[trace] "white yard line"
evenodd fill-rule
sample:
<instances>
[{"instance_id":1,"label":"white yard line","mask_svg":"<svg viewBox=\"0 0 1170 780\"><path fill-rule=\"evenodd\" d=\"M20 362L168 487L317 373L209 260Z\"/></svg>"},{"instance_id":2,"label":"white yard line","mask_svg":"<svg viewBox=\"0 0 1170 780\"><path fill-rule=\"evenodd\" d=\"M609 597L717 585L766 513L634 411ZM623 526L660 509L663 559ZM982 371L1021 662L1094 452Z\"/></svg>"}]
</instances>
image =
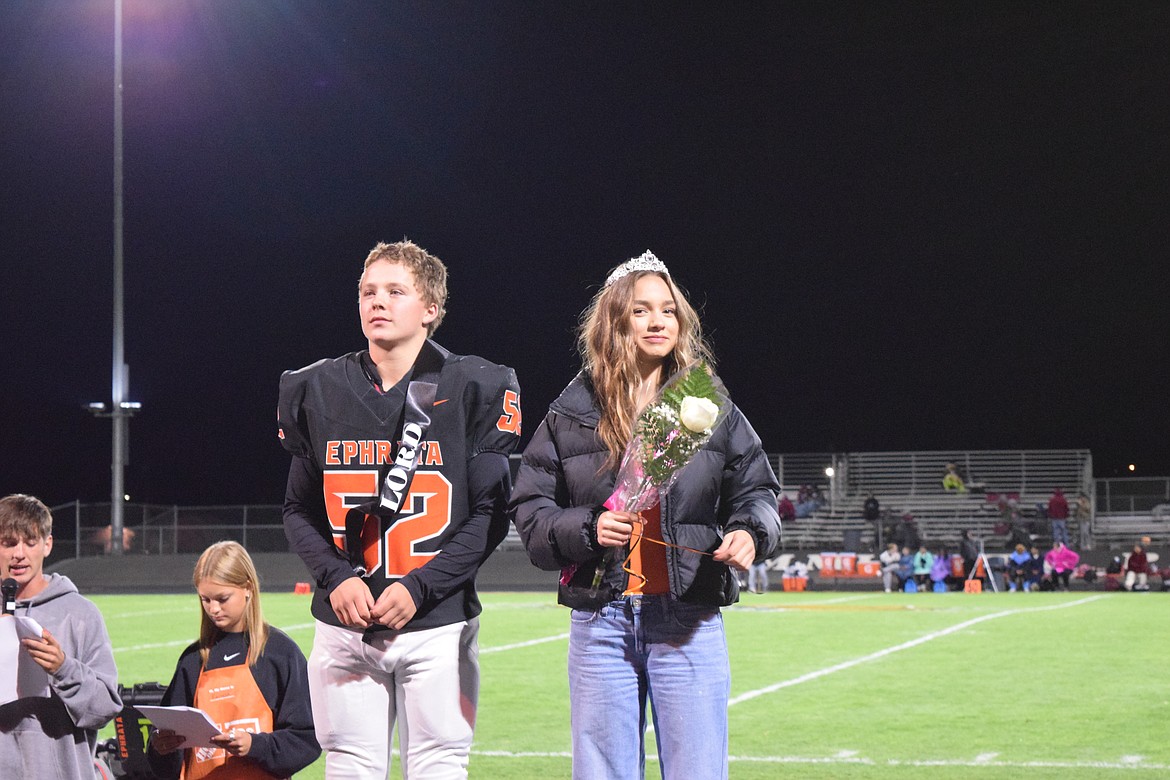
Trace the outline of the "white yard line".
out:
<instances>
[{"instance_id":1,"label":"white yard line","mask_svg":"<svg viewBox=\"0 0 1170 780\"><path fill-rule=\"evenodd\" d=\"M864 593L821 600L808 600L804 603L787 605L783 604L754 604L749 601L741 601L724 609L724 611L739 612L763 612L778 613L809 610L824 605L829 605L873 599L886 594L880 592Z\"/></svg>"},{"instance_id":2,"label":"white yard line","mask_svg":"<svg viewBox=\"0 0 1170 780\"><path fill-rule=\"evenodd\" d=\"M1027 613L1060 609L1077 606L1104 598L1104 596L1097 595L1062 604L1040 607L1014 609L983 615L893 646L847 661L817 670L752 691L746 692L729 700L729 707L776 691L859 666L949 635L986 621Z\"/></svg>"},{"instance_id":3,"label":"white yard line","mask_svg":"<svg viewBox=\"0 0 1170 780\"><path fill-rule=\"evenodd\" d=\"M163 648L185 646L190 644L194 641L193 637L188 639L176 640L165 642L145 644L123 647L114 647L112 651L116 653L142 651Z\"/></svg>"},{"instance_id":4,"label":"white yard line","mask_svg":"<svg viewBox=\"0 0 1170 780\"><path fill-rule=\"evenodd\" d=\"M523 648L568 639L569 633L564 633L516 643L499 646L481 648L479 653L483 654ZM113 653L141 651L163 648L184 647L193 642L195 638L188 638L163 642L137 645L125 647L114 647ZM288 633L313 628L316 623L304 623L279 627L283 632Z\"/></svg>"},{"instance_id":5,"label":"white yard line","mask_svg":"<svg viewBox=\"0 0 1170 780\"><path fill-rule=\"evenodd\" d=\"M854 601L871 599L886 595L882 592L869 592L865 593L846 596L842 596L835 598L814 602L814 605L844 603Z\"/></svg>"},{"instance_id":6,"label":"white yard line","mask_svg":"<svg viewBox=\"0 0 1170 780\"><path fill-rule=\"evenodd\" d=\"M568 633L561 633L563 634L554 635L526 641L507 645L480 648L480 654L492 653L524 648L561 640L566 640L570 637Z\"/></svg>"},{"instance_id":7,"label":"white yard line","mask_svg":"<svg viewBox=\"0 0 1170 780\"><path fill-rule=\"evenodd\" d=\"M195 641L196 637L192 637L183 639L173 640L164 642L144 644L124 647L117 647L113 648L113 653L142 651L162 648L179 647L184 647ZM279 627L284 632L288 633L314 627L315 623L305 623Z\"/></svg>"},{"instance_id":8,"label":"white yard line","mask_svg":"<svg viewBox=\"0 0 1170 780\"><path fill-rule=\"evenodd\" d=\"M103 615L105 622L113 620L144 617L158 615L174 615L176 610L172 609L164 609L134 612L129 612L107 615Z\"/></svg>"},{"instance_id":9,"label":"white yard line","mask_svg":"<svg viewBox=\"0 0 1170 780\"><path fill-rule=\"evenodd\" d=\"M968 759L919 760L915 759L872 759L861 756L855 751L843 751L831 756L728 756L731 763L753 763L823 765L905 766L951 768L967 768L986 767L1012 769L1051 768L1070 770L1085 769L1130 771L1137 770L1165 771L1170 769L1168 764L1145 763L1141 757L1123 756L1116 761L1062 761L1058 760L1006 761L989 760L985 754ZM475 756L522 759L529 758L555 758L572 759L571 751L511 751L474 749L470 752ZM647 761L658 761L658 756L647 753Z\"/></svg>"},{"instance_id":10,"label":"white yard line","mask_svg":"<svg viewBox=\"0 0 1170 780\"><path fill-rule=\"evenodd\" d=\"M989 760L982 755L967 759L941 759L937 760L897 759L878 760L865 758L853 753L848 756L809 757L803 756L732 756L728 758L732 762L792 764L859 764L871 766L900 766L954 768L999 768L1022 769L1036 768L1122 770L1149 770L1164 771L1170 768L1169 764L1146 763L1140 758L1135 762L1128 760L1134 757L1124 756L1115 761L1072 761L1050 760L1005 761Z\"/></svg>"}]
</instances>

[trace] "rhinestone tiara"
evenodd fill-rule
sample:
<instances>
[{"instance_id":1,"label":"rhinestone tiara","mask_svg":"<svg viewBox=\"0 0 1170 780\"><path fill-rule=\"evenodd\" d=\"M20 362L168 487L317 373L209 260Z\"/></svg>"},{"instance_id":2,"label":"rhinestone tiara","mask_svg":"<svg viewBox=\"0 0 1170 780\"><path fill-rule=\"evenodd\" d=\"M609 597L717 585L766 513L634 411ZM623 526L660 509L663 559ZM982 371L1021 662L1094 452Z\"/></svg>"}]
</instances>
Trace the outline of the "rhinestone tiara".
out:
<instances>
[{"instance_id":1,"label":"rhinestone tiara","mask_svg":"<svg viewBox=\"0 0 1170 780\"><path fill-rule=\"evenodd\" d=\"M670 276L667 267L650 251L648 250L638 257L630 259L618 266L610 273L605 282L605 287L622 278L632 273L644 271L658 272Z\"/></svg>"}]
</instances>

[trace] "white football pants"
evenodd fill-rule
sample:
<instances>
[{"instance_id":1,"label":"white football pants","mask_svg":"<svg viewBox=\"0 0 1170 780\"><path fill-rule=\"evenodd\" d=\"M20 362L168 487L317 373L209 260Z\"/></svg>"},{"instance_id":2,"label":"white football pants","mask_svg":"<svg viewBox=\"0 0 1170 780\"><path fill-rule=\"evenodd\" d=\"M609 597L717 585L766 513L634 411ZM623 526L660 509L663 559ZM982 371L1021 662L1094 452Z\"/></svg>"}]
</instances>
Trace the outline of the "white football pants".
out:
<instances>
[{"instance_id":1,"label":"white football pants","mask_svg":"<svg viewBox=\"0 0 1170 780\"><path fill-rule=\"evenodd\" d=\"M317 739L326 753L326 780L385 780L391 764L393 730L397 720L403 780L461 780L466 778L478 696L478 617L469 621L411 632L384 632L375 634L369 643L363 642L361 632L317 622L313 647L308 664L309 685Z\"/></svg>"}]
</instances>

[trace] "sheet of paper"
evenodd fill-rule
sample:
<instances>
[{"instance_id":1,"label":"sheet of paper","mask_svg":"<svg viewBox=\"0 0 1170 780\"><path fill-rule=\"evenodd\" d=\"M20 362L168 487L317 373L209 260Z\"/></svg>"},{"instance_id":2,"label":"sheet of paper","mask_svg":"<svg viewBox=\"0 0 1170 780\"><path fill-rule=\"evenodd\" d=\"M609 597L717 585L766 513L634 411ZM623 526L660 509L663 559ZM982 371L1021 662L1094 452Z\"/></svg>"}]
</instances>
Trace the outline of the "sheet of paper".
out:
<instances>
[{"instance_id":1,"label":"sheet of paper","mask_svg":"<svg viewBox=\"0 0 1170 780\"><path fill-rule=\"evenodd\" d=\"M133 706L158 729L168 729L186 738L180 748L197 747L216 747L210 740L221 733L219 728L204 711L193 707L181 706L167 707L163 706L135 705Z\"/></svg>"},{"instance_id":2,"label":"sheet of paper","mask_svg":"<svg viewBox=\"0 0 1170 780\"><path fill-rule=\"evenodd\" d=\"M17 691L17 669L19 661L19 656L24 653L19 643L16 628L16 621L8 616L2 616L0 620L0 705L6 704L19 698Z\"/></svg>"},{"instance_id":3,"label":"sheet of paper","mask_svg":"<svg viewBox=\"0 0 1170 780\"><path fill-rule=\"evenodd\" d=\"M39 639L43 637L43 628L35 619L25 616L15 616L16 621L17 633L19 638L35 638Z\"/></svg>"},{"instance_id":4,"label":"sheet of paper","mask_svg":"<svg viewBox=\"0 0 1170 780\"><path fill-rule=\"evenodd\" d=\"M21 698L51 696L48 674L28 654L20 642L23 637L42 637L42 628L34 619L22 616L2 616L0 620L0 705Z\"/></svg>"}]
</instances>

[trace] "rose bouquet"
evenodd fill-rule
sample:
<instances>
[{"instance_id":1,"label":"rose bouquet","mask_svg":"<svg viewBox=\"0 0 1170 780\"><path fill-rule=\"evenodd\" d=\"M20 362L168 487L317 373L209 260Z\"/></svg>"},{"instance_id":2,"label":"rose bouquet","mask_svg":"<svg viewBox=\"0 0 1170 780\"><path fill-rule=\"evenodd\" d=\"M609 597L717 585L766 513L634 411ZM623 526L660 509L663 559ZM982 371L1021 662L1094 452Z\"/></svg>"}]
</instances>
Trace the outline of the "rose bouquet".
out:
<instances>
[{"instance_id":1,"label":"rose bouquet","mask_svg":"<svg viewBox=\"0 0 1170 780\"><path fill-rule=\"evenodd\" d=\"M614 494L604 503L609 510L639 512L658 504L660 491L669 489L681 471L708 441L731 407L726 389L705 363L699 362L677 373L668 380L654 400L644 408L635 422L631 439L626 448L618 471ZM593 589L599 587L606 563L603 559L594 574Z\"/></svg>"},{"instance_id":2,"label":"rose bouquet","mask_svg":"<svg viewBox=\"0 0 1170 780\"><path fill-rule=\"evenodd\" d=\"M706 443L730 407L730 401L720 381L711 375L705 363L698 363L676 374L667 381L654 401L645 407L635 422L631 439L625 450L619 469L611 509L637 512L653 507L658 501L658 492L669 488L677 478L679 473Z\"/></svg>"}]
</instances>

